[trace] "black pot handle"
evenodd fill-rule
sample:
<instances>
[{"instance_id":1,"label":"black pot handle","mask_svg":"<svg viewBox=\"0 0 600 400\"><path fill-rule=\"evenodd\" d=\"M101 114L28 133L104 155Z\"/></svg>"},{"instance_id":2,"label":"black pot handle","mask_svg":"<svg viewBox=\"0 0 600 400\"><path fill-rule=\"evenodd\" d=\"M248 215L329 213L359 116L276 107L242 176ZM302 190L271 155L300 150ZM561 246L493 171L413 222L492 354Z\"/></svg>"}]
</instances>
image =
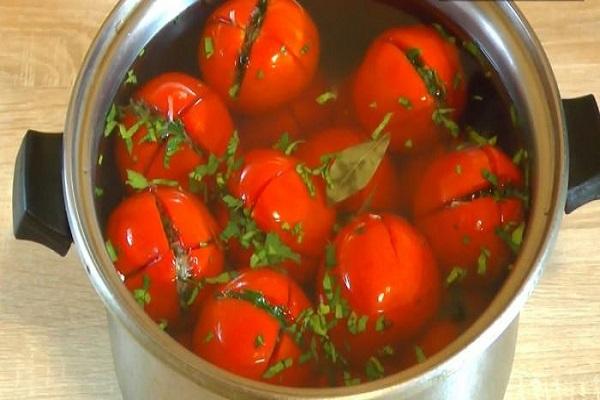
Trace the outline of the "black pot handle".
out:
<instances>
[{"instance_id":1,"label":"black pot handle","mask_svg":"<svg viewBox=\"0 0 600 400\"><path fill-rule=\"evenodd\" d=\"M566 118L569 139L570 166L567 199L565 209L567 214L587 203L600 198L600 114L594 95L588 95L583 97L563 100L563 107Z\"/></svg>"},{"instance_id":2,"label":"black pot handle","mask_svg":"<svg viewBox=\"0 0 600 400\"><path fill-rule=\"evenodd\" d=\"M16 161L13 184L13 222L14 236L18 239L34 241L51 249L63 256L68 252L72 239L65 208L62 177L62 162L63 158L62 147L62 134L49 134L29 130L23 140Z\"/></svg>"}]
</instances>

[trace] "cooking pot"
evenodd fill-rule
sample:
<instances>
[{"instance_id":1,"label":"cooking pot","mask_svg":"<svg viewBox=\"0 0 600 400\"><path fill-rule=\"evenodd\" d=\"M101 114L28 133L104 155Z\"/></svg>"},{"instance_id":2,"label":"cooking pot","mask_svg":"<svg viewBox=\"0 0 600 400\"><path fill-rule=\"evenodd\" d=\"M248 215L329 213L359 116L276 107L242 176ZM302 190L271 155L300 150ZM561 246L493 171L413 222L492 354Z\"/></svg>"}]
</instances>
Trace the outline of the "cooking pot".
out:
<instances>
[{"instance_id":1,"label":"cooking pot","mask_svg":"<svg viewBox=\"0 0 600 400\"><path fill-rule=\"evenodd\" d=\"M141 0L121 0L106 20L87 55L73 91L63 136L29 131L25 136L16 162L13 201L15 237L40 242L64 256L74 241L92 283L107 308L112 349L119 383L125 399L311 399L320 398L365 399L381 398L415 400L432 399L503 399L511 369L516 341L519 312L540 278L556 237L563 215L592 200L600 198L600 115L593 96L561 101L555 80L541 45L515 5L510 2L480 2L423 0L418 5L433 15L440 17L476 41L499 75L500 80L519 112L519 119L531 157L531 204L529 224L521 252L510 275L487 310L462 336L441 352L412 368L377 381L353 387L325 389L299 389L274 386L241 378L216 367L190 353L162 331L141 309L122 283L105 249L102 232L103 208L96 203L94 193L105 116L121 84L121 80L144 47L167 25L179 24L183 30L188 22L182 16L191 7L198 7L205 14L216 1L202 0L153 1Z\"/></svg>"}]
</instances>

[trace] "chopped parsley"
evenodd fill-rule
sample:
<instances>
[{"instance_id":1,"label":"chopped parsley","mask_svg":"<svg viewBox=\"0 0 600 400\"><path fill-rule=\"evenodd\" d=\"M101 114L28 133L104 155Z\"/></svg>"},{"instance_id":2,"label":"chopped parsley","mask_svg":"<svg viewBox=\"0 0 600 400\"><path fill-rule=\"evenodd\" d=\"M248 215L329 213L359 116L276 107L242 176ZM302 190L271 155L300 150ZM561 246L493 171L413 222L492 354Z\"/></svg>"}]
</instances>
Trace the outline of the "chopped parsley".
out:
<instances>
[{"instance_id":1,"label":"chopped parsley","mask_svg":"<svg viewBox=\"0 0 600 400\"><path fill-rule=\"evenodd\" d=\"M352 386L357 385L361 383L361 381L359 377L355 377L353 378L350 372L346 371L344 371L343 374L344 385L347 386Z\"/></svg>"},{"instance_id":2,"label":"chopped parsley","mask_svg":"<svg viewBox=\"0 0 600 400\"><path fill-rule=\"evenodd\" d=\"M206 59L210 59L213 56L214 52L214 43L212 37L206 36L208 37L204 37L204 50Z\"/></svg>"},{"instance_id":3,"label":"chopped parsley","mask_svg":"<svg viewBox=\"0 0 600 400\"><path fill-rule=\"evenodd\" d=\"M96 198L99 198L103 196L104 192L103 188L96 186L94 189L94 193Z\"/></svg>"},{"instance_id":4,"label":"chopped parsley","mask_svg":"<svg viewBox=\"0 0 600 400\"><path fill-rule=\"evenodd\" d=\"M143 190L151 186L165 186L176 187L180 184L177 181L165 179L157 179L149 180L140 173L136 171L131 170L127 169L127 179L126 183L135 190Z\"/></svg>"},{"instance_id":5,"label":"chopped parsley","mask_svg":"<svg viewBox=\"0 0 600 400\"><path fill-rule=\"evenodd\" d=\"M259 334L259 335L256 336L254 343L255 348L259 348L264 346L265 343L264 338L263 336Z\"/></svg>"},{"instance_id":6,"label":"chopped parsley","mask_svg":"<svg viewBox=\"0 0 600 400\"><path fill-rule=\"evenodd\" d=\"M463 279L467 276L467 272L468 271L463 268L459 267L453 267L453 268L448 275L445 282L446 286L449 287L459 283L463 281Z\"/></svg>"},{"instance_id":7,"label":"chopped parsley","mask_svg":"<svg viewBox=\"0 0 600 400\"><path fill-rule=\"evenodd\" d=\"M460 164L456 164L455 167L455 172L457 175L461 175L462 173L462 166Z\"/></svg>"},{"instance_id":8,"label":"chopped parsley","mask_svg":"<svg viewBox=\"0 0 600 400\"><path fill-rule=\"evenodd\" d=\"M105 247L108 254L110 258L113 263L117 261L118 259L117 251L110 240L107 240L105 243Z\"/></svg>"},{"instance_id":9,"label":"chopped parsley","mask_svg":"<svg viewBox=\"0 0 600 400\"><path fill-rule=\"evenodd\" d=\"M133 293L134 298L138 304L139 304L143 307L151 302L151 296L149 292L150 284L150 279L147 275L143 275L143 280L142 287L134 290Z\"/></svg>"},{"instance_id":10,"label":"chopped parsley","mask_svg":"<svg viewBox=\"0 0 600 400\"><path fill-rule=\"evenodd\" d=\"M272 378L289 368L293 365L293 359L291 358L285 358L287 359L281 360L271 366L264 372L262 376L264 379L268 379Z\"/></svg>"},{"instance_id":11,"label":"chopped parsley","mask_svg":"<svg viewBox=\"0 0 600 400\"><path fill-rule=\"evenodd\" d=\"M367 362L365 368L365 374L369 380L374 380L382 378L385 374L385 370L383 366L377 357L370 357Z\"/></svg>"},{"instance_id":12,"label":"chopped parsley","mask_svg":"<svg viewBox=\"0 0 600 400\"><path fill-rule=\"evenodd\" d=\"M496 189L499 185L499 181L497 176L493 173L487 169L482 169L481 173L483 178L487 181Z\"/></svg>"},{"instance_id":13,"label":"chopped parsley","mask_svg":"<svg viewBox=\"0 0 600 400\"><path fill-rule=\"evenodd\" d=\"M292 155L296 151L299 144L304 143L303 140L292 141L292 140L288 132L284 132L281 136L278 141L273 147L273 148L282 152L286 155Z\"/></svg>"},{"instance_id":14,"label":"chopped parsley","mask_svg":"<svg viewBox=\"0 0 600 400\"><path fill-rule=\"evenodd\" d=\"M334 245L330 243L329 242L326 246L325 251L325 265L329 270L337 265L337 260L336 249Z\"/></svg>"},{"instance_id":15,"label":"chopped parsley","mask_svg":"<svg viewBox=\"0 0 600 400\"><path fill-rule=\"evenodd\" d=\"M446 88L436 71L426 66L421 56L422 53L420 49L416 48L411 48L405 52L408 59L422 79L430 95L439 101L444 101L446 94Z\"/></svg>"},{"instance_id":16,"label":"chopped parsley","mask_svg":"<svg viewBox=\"0 0 600 400\"><path fill-rule=\"evenodd\" d=\"M416 359L419 364L420 364L426 361L426 356L423 350L420 346L416 345L415 344L414 348Z\"/></svg>"},{"instance_id":17,"label":"chopped parsley","mask_svg":"<svg viewBox=\"0 0 600 400\"><path fill-rule=\"evenodd\" d=\"M485 275L487 271L488 266L488 262L491 256L490 252L487 248L483 247L482 246L481 250L477 263L477 271L478 275Z\"/></svg>"},{"instance_id":18,"label":"chopped parsley","mask_svg":"<svg viewBox=\"0 0 600 400\"><path fill-rule=\"evenodd\" d=\"M127 73L127 76L124 82L126 84L132 85L136 85L138 82L138 80L134 70L130 69Z\"/></svg>"},{"instance_id":19,"label":"chopped parsley","mask_svg":"<svg viewBox=\"0 0 600 400\"><path fill-rule=\"evenodd\" d=\"M497 135L490 138L486 137L482 135L470 126L469 125L466 129L467 134L470 142L478 146L492 145L492 146L497 144Z\"/></svg>"},{"instance_id":20,"label":"chopped parsley","mask_svg":"<svg viewBox=\"0 0 600 400\"><path fill-rule=\"evenodd\" d=\"M373 132L371 136L373 140L375 140L379 139L381 135L382 135L389 124L394 114L393 112L387 112L380 123Z\"/></svg>"},{"instance_id":21,"label":"chopped parsley","mask_svg":"<svg viewBox=\"0 0 600 400\"><path fill-rule=\"evenodd\" d=\"M300 50L300 54L303 55L307 55L310 50L310 46L307 42Z\"/></svg>"},{"instance_id":22,"label":"chopped parsley","mask_svg":"<svg viewBox=\"0 0 600 400\"><path fill-rule=\"evenodd\" d=\"M239 96L240 89L240 85L239 83L235 83L229 88L228 93L229 97L233 99L237 99Z\"/></svg>"},{"instance_id":23,"label":"chopped parsley","mask_svg":"<svg viewBox=\"0 0 600 400\"><path fill-rule=\"evenodd\" d=\"M435 124L439 126L442 126L449 131L452 137L458 137L460 130L458 124L448 115L453 113L455 109L447 108L436 108L432 114L432 119Z\"/></svg>"},{"instance_id":24,"label":"chopped parsley","mask_svg":"<svg viewBox=\"0 0 600 400\"><path fill-rule=\"evenodd\" d=\"M513 254L517 255L521 247L523 240L525 228L525 223L523 222L517 224L513 222L510 222L505 224L500 227L496 228L496 233L504 242L511 250Z\"/></svg>"},{"instance_id":25,"label":"chopped parsley","mask_svg":"<svg viewBox=\"0 0 600 400\"><path fill-rule=\"evenodd\" d=\"M108 137L114 131L118 124L119 113L117 108L115 104L113 103L107 114L106 118L105 123L104 137Z\"/></svg>"},{"instance_id":26,"label":"chopped parsley","mask_svg":"<svg viewBox=\"0 0 600 400\"><path fill-rule=\"evenodd\" d=\"M412 149L414 147L414 143L413 143L412 139L407 139L404 144L404 147L407 149Z\"/></svg>"},{"instance_id":27,"label":"chopped parsley","mask_svg":"<svg viewBox=\"0 0 600 400\"><path fill-rule=\"evenodd\" d=\"M375 325L375 331L377 332L381 332L385 330L391 326L391 322L385 319L385 317L382 313L377 319Z\"/></svg>"},{"instance_id":28,"label":"chopped parsley","mask_svg":"<svg viewBox=\"0 0 600 400\"><path fill-rule=\"evenodd\" d=\"M335 101L336 101L338 97L337 93L336 93L332 91L326 91L318 96L315 100L319 105L324 105L330 102Z\"/></svg>"},{"instance_id":29,"label":"chopped parsley","mask_svg":"<svg viewBox=\"0 0 600 400\"><path fill-rule=\"evenodd\" d=\"M404 97L399 97L398 102L401 106L408 110L411 110L413 107L412 103L408 98Z\"/></svg>"}]
</instances>

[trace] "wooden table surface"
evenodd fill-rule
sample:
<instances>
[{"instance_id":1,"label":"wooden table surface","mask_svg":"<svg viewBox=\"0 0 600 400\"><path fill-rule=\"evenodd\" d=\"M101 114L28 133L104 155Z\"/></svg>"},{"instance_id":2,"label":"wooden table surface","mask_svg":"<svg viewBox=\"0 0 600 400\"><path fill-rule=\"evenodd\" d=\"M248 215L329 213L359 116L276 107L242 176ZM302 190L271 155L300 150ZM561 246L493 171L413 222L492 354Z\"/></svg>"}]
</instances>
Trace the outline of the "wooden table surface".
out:
<instances>
[{"instance_id":1,"label":"wooden table surface","mask_svg":"<svg viewBox=\"0 0 600 400\"><path fill-rule=\"evenodd\" d=\"M12 236L11 209L11 190L14 158L23 135L28 128L50 131L61 131L72 84L89 43L116 0L0 0L0 188L0 248L0 399L119 399L120 395L113 368L106 327L106 316L100 300L93 291L74 251L62 259L36 244L15 241ZM600 201L586 206L564 219L549 271L522 313L516 359L506 400L600 399ZM563 97L593 93L600 99L600 0L580 1L523 1L519 4L540 37L553 65Z\"/></svg>"}]
</instances>

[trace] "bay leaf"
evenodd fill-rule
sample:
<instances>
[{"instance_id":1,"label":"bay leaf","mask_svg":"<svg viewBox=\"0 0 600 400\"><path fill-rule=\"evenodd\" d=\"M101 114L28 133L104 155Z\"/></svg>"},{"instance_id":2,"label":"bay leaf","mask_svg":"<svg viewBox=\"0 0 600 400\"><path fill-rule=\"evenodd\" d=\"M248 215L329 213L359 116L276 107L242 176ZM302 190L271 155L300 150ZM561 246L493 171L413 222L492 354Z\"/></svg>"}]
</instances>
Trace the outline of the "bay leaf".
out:
<instances>
[{"instance_id":1,"label":"bay leaf","mask_svg":"<svg viewBox=\"0 0 600 400\"><path fill-rule=\"evenodd\" d=\"M391 136L388 134L381 136L377 139L362 143L339 152L334 155L334 160L329 169L328 173L330 180L329 185L327 185L327 196L330 201L336 203L343 201L366 187L370 182L382 161L390 144Z\"/></svg>"}]
</instances>

